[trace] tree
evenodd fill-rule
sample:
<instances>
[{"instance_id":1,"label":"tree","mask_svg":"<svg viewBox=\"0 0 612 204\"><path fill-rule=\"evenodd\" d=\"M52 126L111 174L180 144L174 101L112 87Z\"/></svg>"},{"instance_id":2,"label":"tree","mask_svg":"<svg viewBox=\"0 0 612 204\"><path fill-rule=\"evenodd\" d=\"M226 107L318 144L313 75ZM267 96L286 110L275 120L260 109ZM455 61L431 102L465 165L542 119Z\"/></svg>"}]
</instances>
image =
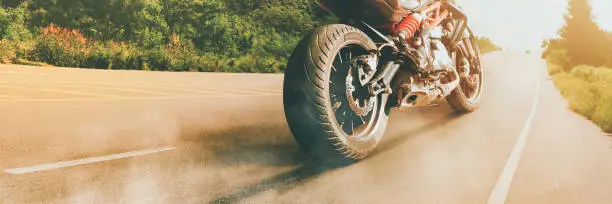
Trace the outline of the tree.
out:
<instances>
[{"instance_id":1,"label":"tree","mask_svg":"<svg viewBox=\"0 0 612 204\"><path fill-rule=\"evenodd\" d=\"M288 57L299 40L315 27L331 20L331 16L314 5L311 0L130 0L0 0L0 38L11 41L30 40L26 45L40 44L43 29L52 24L64 28L73 29L83 34L98 55L91 58L94 62L88 63L99 65L104 68L113 60L113 67L120 67L116 59L110 59L117 53L135 52L130 54L134 60L130 61L147 62L146 66L174 69L183 63L178 61L189 61L191 68L194 63L206 63L202 67L222 67L219 69L251 70L255 67L268 70L273 70L285 64ZM173 43L171 39L180 39L180 43ZM118 44L127 46L112 46Z\"/></svg>"},{"instance_id":2,"label":"tree","mask_svg":"<svg viewBox=\"0 0 612 204\"><path fill-rule=\"evenodd\" d=\"M5 8L0 8L0 39L5 39L13 41L20 41L27 40L33 37L31 32L27 28L27 22L30 17L27 9L29 4L26 2L16 7L4 9Z\"/></svg>"},{"instance_id":3,"label":"tree","mask_svg":"<svg viewBox=\"0 0 612 204\"><path fill-rule=\"evenodd\" d=\"M568 63L567 67L570 68L582 64L594 66L600 66L605 64L606 59L604 55L605 34L599 27L593 19L591 12L592 8L587 0L570 0L568 4L568 12L565 16L565 25L561 29L559 33L564 42L564 46L567 51Z\"/></svg>"},{"instance_id":4,"label":"tree","mask_svg":"<svg viewBox=\"0 0 612 204\"><path fill-rule=\"evenodd\" d=\"M565 42L566 44L565 39L558 38L555 38L551 39L546 39L542 42L542 46L541 46L544 50L542 54L542 58L545 59L553 52L557 50L564 50Z\"/></svg>"},{"instance_id":5,"label":"tree","mask_svg":"<svg viewBox=\"0 0 612 204\"><path fill-rule=\"evenodd\" d=\"M475 42L476 42L479 48L482 53L486 53L496 51L498 51L502 49L503 48L499 47L492 42L489 38L484 37L480 37L476 36L475 38Z\"/></svg>"}]
</instances>

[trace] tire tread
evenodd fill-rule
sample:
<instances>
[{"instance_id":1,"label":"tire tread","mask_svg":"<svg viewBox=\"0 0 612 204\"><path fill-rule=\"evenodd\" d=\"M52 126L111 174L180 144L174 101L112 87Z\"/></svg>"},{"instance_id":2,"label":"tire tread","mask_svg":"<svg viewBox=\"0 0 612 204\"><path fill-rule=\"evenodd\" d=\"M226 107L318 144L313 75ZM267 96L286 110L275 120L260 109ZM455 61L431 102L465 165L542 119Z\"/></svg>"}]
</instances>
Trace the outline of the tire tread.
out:
<instances>
[{"instance_id":1,"label":"tire tread","mask_svg":"<svg viewBox=\"0 0 612 204\"><path fill-rule=\"evenodd\" d=\"M312 156L318 157L317 160L326 159L320 157L327 157L331 154L334 160L341 159L351 162L364 158L371 150L360 150L354 149L346 145L336 134L333 128L331 118L326 111L326 104L328 100L325 96L328 91L326 88L328 81L325 76L328 76L331 68L326 68L331 57L336 57L331 52L335 45L344 41L346 35L352 32L362 32L354 27L341 24L333 24L320 27L303 39L302 46L307 46L296 48L289 63L288 69L292 69L290 64L300 62L300 67L303 73L304 79L300 94L304 96L307 100L302 102L308 108L305 110L294 112L286 110L286 116L289 121L292 132L304 150ZM297 90L290 86L298 86L302 83L293 83L290 81L300 81L298 74L287 71L285 78L285 85L290 87L283 89L288 91ZM307 114L308 110L314 111L314 115L310 119L314 119L317 127L313 128L313 124L307 125L299 125L305 122L296 120L310 120L307 118L300 118L300 114ZM304 140L317 140L317 135L321 135L326 141L316 141L315 144ZM328 144L327 148L314 147L320 144L322 142ZM290 97L293 93L287 93L285 97ZM316 152L311 151L313 148L318 149ZM285 103L291 99L285 98ZM304 55L299 53L305 51Z\"/></svg>"}]
</instances>

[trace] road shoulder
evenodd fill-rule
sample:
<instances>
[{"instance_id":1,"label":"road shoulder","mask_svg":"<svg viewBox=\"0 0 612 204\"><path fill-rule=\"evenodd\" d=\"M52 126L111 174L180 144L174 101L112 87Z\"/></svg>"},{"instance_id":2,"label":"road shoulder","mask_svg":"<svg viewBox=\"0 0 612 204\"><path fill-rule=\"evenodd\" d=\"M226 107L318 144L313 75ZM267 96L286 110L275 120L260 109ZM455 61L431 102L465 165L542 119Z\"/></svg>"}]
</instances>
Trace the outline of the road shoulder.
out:
<instances>
[{"instance_id":1,"label":"road shoulder","mask_svg":"<svg viewBox=\"0 0 612 204\"><path fill-rule=\"evenodd\" d=\"M520 162L508 196L507 203L612 203L610 195L612 191L612 153L611 138L601 131L597 126L586 119L568 109L567 103L548 77L543 77L540 98L541 102L537 110L533 126L522 158Z\"/></svg>"}]
</instances>

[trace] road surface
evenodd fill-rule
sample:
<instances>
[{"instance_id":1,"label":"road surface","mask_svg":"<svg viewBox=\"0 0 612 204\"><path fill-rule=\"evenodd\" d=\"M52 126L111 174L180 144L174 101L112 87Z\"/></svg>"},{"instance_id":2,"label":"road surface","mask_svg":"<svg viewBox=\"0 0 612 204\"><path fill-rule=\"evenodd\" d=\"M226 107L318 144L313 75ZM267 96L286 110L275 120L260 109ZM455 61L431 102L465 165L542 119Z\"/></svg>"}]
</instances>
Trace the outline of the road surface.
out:
<instances>
[{"instance_id":1,"label":"road surface","mask_svg":"<svg viewBox=\"0 0 612 204\"><path fill-rule=\"evenodd\" d=\"M282 107L282 75L271 74L176 73L48 68L1 65L0 71L0 203L420 203L612 203L612 144L609 137L587 120L571 112L545 72L545 63L536 56L522 53L498 52L485 55L486 73L486 88L480 109L472 114L455 115L446 103L437 107L393 112L387 133L375 154L356 165L336 169L310 164L294 142L285 122Z\"/></svg>"}]
</instances>

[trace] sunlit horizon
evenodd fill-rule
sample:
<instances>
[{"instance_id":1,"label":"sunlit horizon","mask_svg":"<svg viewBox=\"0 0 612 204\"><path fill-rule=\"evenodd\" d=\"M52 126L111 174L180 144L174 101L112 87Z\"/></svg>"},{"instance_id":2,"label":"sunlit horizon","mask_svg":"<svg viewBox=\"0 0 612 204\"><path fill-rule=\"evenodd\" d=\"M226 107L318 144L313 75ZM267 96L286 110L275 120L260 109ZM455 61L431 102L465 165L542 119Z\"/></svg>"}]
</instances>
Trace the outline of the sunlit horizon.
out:
<instances>
[{"instance_id":1,"label":"sunlit horizon","mask_svg":"<svg viewBox=\"0 0 612 204\"><path fill-rule=\"evenodd\" d=\"M457 3L468 13L469 23L477 35L485 36L489 38L496 44L508 50L540 50L540 46L543 39L559 36L557 33L564 23L563 15L567 13L567 4L568 0L514 0L510 1L506 0L491 0L487 1L477 0L457 0ZM606 10L612 7L612 1L608 0L590 0L596 22L605 30L612 30L612 13Z\"/></svg>"}]
</instances>

